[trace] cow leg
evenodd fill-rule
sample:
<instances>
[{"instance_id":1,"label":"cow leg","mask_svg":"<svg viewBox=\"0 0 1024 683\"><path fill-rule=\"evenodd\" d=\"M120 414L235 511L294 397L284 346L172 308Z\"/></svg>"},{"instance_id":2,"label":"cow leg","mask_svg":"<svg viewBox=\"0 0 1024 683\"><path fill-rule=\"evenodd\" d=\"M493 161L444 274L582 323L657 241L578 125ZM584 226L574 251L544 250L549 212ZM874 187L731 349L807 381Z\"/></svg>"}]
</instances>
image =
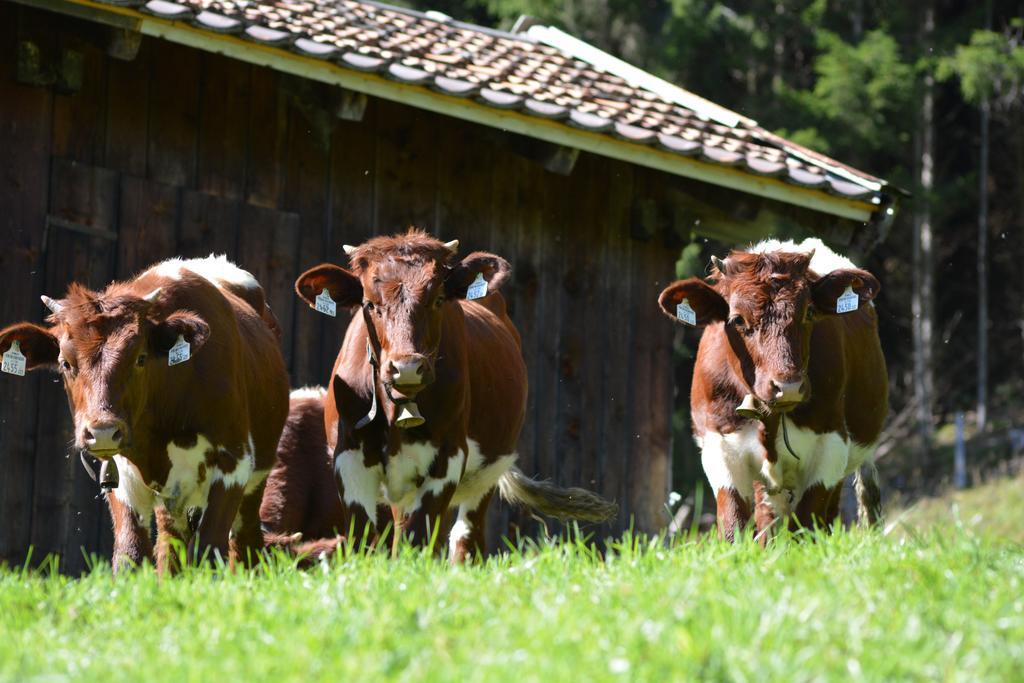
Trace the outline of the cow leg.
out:
<instances>
[{"instance_id":1,"label":"cow leg","mask_svg":"<svg viewBox=\"0 0 1024 683\"><path fill-rule=\"evenodd\" d=\"M386 508L382 511L378 503L383 475L383 467L379 462L368 466L363 451L357 448L336 453L334 464L338 492L344 508L346 528L342 532L351 534L357 539L362 539L369 534L368 540L375 541L374 536L381 533L384 522L387 518Z\"/></svg>"},{"instance_id":2,"label":"cow leg","mask_svg":"<svg viewBox=\"0 0 1024 683\"><path fill-rule=\"evenodd\" d=\"M166 508L158 507L155 511L157 526L157 535L156 558L158 574L162 576L179 573L181 566L179 560L179 548L185 547L185 538L186 530Z\"/></svg>"},{"instance_id":3,"label":"cow leg","mask_svg":"<svg viewBox=\"0 0 1024 683\"><path fill-rule=\"evenodd\" d=\"M486 550L486 516L494 488L483 496L474 507L470 508L468 504L459 505L457 518L451 529L449 537L449 547L451 564L460 564L471 559L482 558Z\"/></svg>"},{"instance_id":4,"label":"cow leg","mask_svg":"<svg viewBox=\"0 0 1024 683\"><path fill-rule=\"evenodd\" d=\"M772 528L776 521L776 512L766 492L764 485L759 481L753 482L754 492L754 518L757 537L762 546L766 546L772 535Z\"/></svg>"},{"instance_id":5,"label":"cow leg","mask_svg":"<svg viewBox=\"0 0 1024 683\"><path fill-rule=\"evenodd\" d=\"M457 485L452 483L445 486L439 491L428 490L421 495L418 506L414 509L404 513L394 509L395 528L396 532L393 541L393 553L397 548L401 537L406 536L414 547L426 547L433 538L443 541L440 529L444 523L445 515ZM441 553L444 543L436 543L433 548L435 553Z\"/></svg>"},{"instance_id":6,"label":"cow leg","mask_svg":"<svg viewBox=\"0 0 1024 683\"><path fill-rule=\"evenodd\" d=\"M232 566L239 564L247 568L254 566L260 558L265 545L260 516L260 509L267 483L264 472L255 472L246 486L233 524L230 545Z\"/></svg>"},{"instance_id":7,"label":"cow leg","mask_svg":"<svg viewBox=\"0 0 1024 683\"><path fill-rule=\"evenodd\" d=\"M188 560L195 562L204 559L211 563L219 558L225 562L229 561L229 535L241 505L244 493L243 487L239 485L226 485L224 480L213 481L210 487L206 507L200 520L198 530L189 544ZM250 512L255 513L258 520L258 505L254 505Z\"/></svg>"},{"instance_id":8,"label":"cow leg","mask_svg":"<svg viewBox=\"0 0 1024 683\"><path fill-rule=\"evenodd\" d=\"M874 463L869 460L858 469L855 475L855 490L857 495L858 511L858 521L860 525L872 527L877 524L881 516L881 498L877 478L877 469Z\"/></svg>"},{"instance_id":9,"label":"cow leg","mask_svg":"<svg viewBox=\"0 0 1024 683\"><path fill-rule=\"evenodd\" d=\"M751 504L734 488L719 488L716 496L717 508L717 523L719 531L721 537L729 541L735 541L737 532L743 530L751 515Z\"/></svg>"},{"instance_id":10,"label":"cow leg","mask_svg":"<svg viewBox=\"0 0 1024 683\"><path fill-rule=\"evenodd\" d=\"M126 504L120 501L113 492L107 492L107 498L113 525L114 544L112 559L112 566L115 574L130 568L141 566L145 560L153 561L153 548L148 525L144 526L135 512Z\"/></svg>"},{"instance_id":11,"label":"cow leg","mask_svg":"<svg viewBox=\"0 0 1024 683\"><path fill-rule=\"evenodd\" d=\"M838 502L841 491L842 481L830 488L820 483L815 484L806 489L796 507L795 516L791 523L791 529L805 528L810 529L816 527L824 529L831 529L832 524L838 516Z\"/></svg>"}]
</instances>

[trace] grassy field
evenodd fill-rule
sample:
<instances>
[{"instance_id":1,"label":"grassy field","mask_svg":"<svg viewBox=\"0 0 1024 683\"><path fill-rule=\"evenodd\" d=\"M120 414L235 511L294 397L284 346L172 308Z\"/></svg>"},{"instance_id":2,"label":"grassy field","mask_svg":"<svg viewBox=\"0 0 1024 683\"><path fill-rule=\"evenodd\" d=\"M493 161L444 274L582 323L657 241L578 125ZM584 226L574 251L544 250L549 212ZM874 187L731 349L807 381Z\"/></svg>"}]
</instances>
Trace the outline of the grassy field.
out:
<instances>
[{"instance_id":1,"label":"grassy field","mask_svg":"<svg viewBox=\"0 0 1024 683\"><path fill-rule=\"evenodd\" d=\"M626 541L601 561L580 542L524 550L478 566L456 569L411 550L394 562L380 556L354 558L298 573L282 561L249 573L227 574L198 569L162 582L148 569L114 580L104 565L78 580L12 571L0 572L0 679L15 681L103 680L107 681L314 680L480 681L739 680L1019 680L1024 664L1024 549L958 529L955 533L911 532L900 538L856 531L801 544L785 538L769 549L704 541L682 542L668 550L656 541Z\"/></svg>"},{"instance_id":2,"label":"grassy field","mask_svg":"<svg viewBox=\"0 0 1024 683\"><path fill-rule=\"evenodd\" d=\"M907 509L890 511L887 516L890 532L896 532L898 536L904 535L907 529L916 530L951 524L973 535L979 535L987 538L1024 544L1024 472L1015 477L999 479L974 488L958 491L951 491L936 497L923 499Z\"/></svg>"}]
</instances>

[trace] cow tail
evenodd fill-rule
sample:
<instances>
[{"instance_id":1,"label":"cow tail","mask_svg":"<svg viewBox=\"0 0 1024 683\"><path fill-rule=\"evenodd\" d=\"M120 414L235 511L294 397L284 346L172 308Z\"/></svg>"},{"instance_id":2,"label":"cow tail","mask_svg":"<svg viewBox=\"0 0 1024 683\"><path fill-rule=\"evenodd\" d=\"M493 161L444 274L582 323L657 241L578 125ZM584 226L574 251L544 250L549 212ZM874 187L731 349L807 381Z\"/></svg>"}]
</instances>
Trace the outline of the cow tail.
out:
<instances>
[{"instance_id":1,"label":"cow tail","mask_svg":"<svg viewBox=\"0 0 1024 683\"><path fill-rule=\"evenodd\" d=\"M550 482L531 479L516 467L513 467L498 480L498 487L501 497L508 502L530 508L550 517L563 521L574 520L593 522L603 522L614 518L618 512L618 505L606 500L591 491L576 487L564 488L556 486Z\"/></svg>"},{"instance_id":2,"label":"cow tail","mask_svg":"<svg viewBox=\"0 0 1024 683\"><path fill-rule=\"evenodd\" d=\"M870 527L876 525L881 518L881 499L879 486L877 480L877 469L874 463L869 461L860 466L854 476L854 488L856 493L858 512L858 521L860 525Z\"/></svg>"}]
</instances>

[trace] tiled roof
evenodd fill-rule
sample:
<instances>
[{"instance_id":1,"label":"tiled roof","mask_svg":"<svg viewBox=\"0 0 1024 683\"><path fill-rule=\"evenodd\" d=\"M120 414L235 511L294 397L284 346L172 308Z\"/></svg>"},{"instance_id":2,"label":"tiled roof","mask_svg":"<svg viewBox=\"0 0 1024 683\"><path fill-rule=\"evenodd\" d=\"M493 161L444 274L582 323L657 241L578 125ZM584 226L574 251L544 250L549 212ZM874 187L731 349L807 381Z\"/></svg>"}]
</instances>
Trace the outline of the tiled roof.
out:
<instances>
[{"instance_id":1,"label":"tiled roof","mask_svg":"<svg viewBox=\"0 0 1024 683\"><path fill-rule=\"evenodd\" d=\"M788 183L842 197L878 204L884 181L789 142L758 126L755 122L718 107L669 84L667 93L632 73L658 80L633 68L624 78L623 71L586 61L572 51L541 42L543 32L508 33L456 22L441 14L419 12L356 0L177 0L149 0L140 10L166 19L185 20L211 32L238 34L253 41L283 48L363 72L374 72L394 80L458 97L471 98L497 109L514 109L534 117L562 121L567 125L737 169L755 176L776 177ZM101 0L110 4L138 6L133 0Z\"/></svg>"}]
</instances>

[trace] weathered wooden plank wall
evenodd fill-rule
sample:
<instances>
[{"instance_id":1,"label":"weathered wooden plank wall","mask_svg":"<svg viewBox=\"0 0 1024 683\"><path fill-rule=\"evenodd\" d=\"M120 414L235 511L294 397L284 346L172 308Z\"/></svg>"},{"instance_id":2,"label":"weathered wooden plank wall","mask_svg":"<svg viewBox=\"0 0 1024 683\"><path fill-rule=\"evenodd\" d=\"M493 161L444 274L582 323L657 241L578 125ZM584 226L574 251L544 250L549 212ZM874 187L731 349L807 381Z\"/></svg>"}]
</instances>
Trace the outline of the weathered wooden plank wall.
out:
<instances>
[{"instance_id":1,"label":"weathered wooden plank wall","mask_svg":"<svg viewBox=\"0 0 1024 683\"><path fill-rule=\"evenodd\" d=\"M59 295L73 279L98 288L168 256L227 252L262 281L285 332L284 349L294 384L325 383L348 319L330 320L298 305L290 286L301 270L325 259L342 262L341 245L414 225L462 242L462 250L491 249L512 261L516 274L506 293L512 316L522 332L531 388L527 422L520 444L521 468L531 474L597 489L623 505L619 522L596 530L599 535L624 529L633 517L641 530L661 527L670 473L671 327L659 318L654 297L672 274L676 252L658 239L631 238L630 211L635 196L657 196L667 179L656 173L584 154L570 176L555 175L521 156L501 133L372 98L359 123L334 117L337 91L210 54L146 38L132 62L107 57L105 29L4 3L0 8L0 147L6 154L0 173L0 324L43 318L38 294ZM71 573L85 566L78 548L108 552L110 522L92 484L64 448L72 436L62 388L52 376L38 374L22 379L0 376L0 550L0 560L20 562L31 542L39 554L59 551ZM50 69L66 50L83 56L82 86L72 95L50 86L18 83L15 54L20 40L36 44ZM536 521L495 505L492 532L537 531Z\"/></svg>"}]
</instances>

